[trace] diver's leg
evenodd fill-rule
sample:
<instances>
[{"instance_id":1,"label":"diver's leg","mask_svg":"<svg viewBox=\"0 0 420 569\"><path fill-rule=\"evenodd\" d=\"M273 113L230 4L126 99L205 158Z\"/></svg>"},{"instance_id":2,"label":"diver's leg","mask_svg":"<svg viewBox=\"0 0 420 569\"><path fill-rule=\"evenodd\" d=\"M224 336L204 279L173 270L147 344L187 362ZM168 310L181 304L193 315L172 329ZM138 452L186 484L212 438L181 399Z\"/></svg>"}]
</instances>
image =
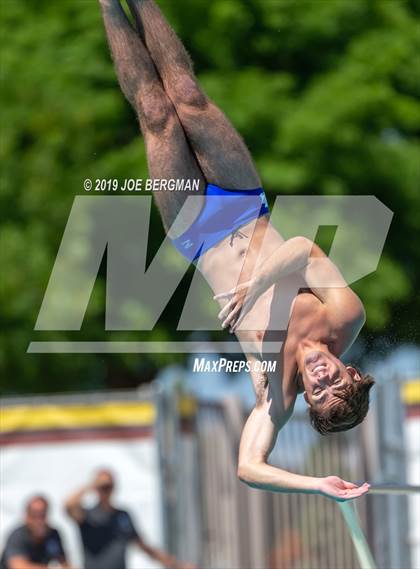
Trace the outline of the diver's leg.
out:
<instances>
[{"instance_id":1,"label":"diver's leg","mask_svg":"<svg viewBox=\"0 0 420 569\"><path fill-rule=\"evenodd\" d=\"M209 100L198 84L193 72L191 61L184 47L153 0L126 0L136 20L139 30L160 76L166 92L173 103L182 125L207 181L229 189L249 189L261 186L261 182L246 145L221 110Z\"/></svg>"},{"instance_id":2,"label":"diver's leg","mask_svg":"<svg viewBox=\"0 0 420 569\"><path fill-rule=\"evenodd\" d=\"M204 192L205 180L194 155L186 139L185 134L172 103L165 92L150 55L137 33L132 27L120 5L119 0L100 0L101 8L108 40L115 66L117 75L122 91L137 113L146 145L149 174L151 178L170 179L199 180L200 192L194 191L193 195ZM173 224L187 197L192 194L187 191L154 191L153 194L161 214L163 223L167 231ZM203 196L189 201L193 203L188 208L184 220L177 219L177 225L172 227L171 237L175 237L189 226L201 208Z\"/></svg>"}]
</instances>

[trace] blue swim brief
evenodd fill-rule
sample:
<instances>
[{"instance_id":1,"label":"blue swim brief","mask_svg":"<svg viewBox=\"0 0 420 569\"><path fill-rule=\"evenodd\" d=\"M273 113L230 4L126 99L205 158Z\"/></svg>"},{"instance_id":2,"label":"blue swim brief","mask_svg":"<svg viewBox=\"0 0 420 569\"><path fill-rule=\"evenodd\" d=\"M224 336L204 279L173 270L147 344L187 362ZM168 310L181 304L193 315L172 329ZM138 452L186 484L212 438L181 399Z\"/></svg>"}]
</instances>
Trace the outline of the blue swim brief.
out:
<instances>
[{"instance_id":1,"label":"blue swim brief","mask_svg":"<svg viewBox=\"0 0 420 569\"><path fill-rule=\"evenodd\" d=\"M232 190L224 189L208 183L205 194L206 198L204 207L189 228L180 236L172 240L175 247L188 259L193 262L211 248L244 225L253 220L269 213L268 203L264 192L262 188L247 190Z\"/></svg>"}]
</instances>

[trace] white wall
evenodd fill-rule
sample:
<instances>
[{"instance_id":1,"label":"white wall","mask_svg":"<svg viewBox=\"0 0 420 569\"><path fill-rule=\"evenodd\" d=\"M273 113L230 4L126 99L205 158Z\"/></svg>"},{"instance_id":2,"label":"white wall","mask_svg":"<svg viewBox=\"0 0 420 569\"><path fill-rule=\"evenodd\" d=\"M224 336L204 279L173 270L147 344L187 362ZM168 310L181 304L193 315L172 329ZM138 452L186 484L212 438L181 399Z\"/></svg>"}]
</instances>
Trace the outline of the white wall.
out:
<instances>
[{"instance_id":1,"label":"white wall","mask_svg":"<svg viewBox=\"0 0 420 569\"><path fill-rule=\"evenodd\" d=\"M162 533L160 491L160 478L156 442L151 438L134 440L85 441L81 442L62 442L9 446L0 447L1 456L0 465L1 495L0 506L0 550L10 530L22 523L23 509L26 498L35 493L45 494L51 501L50 523L60 531L68 557L75 567L81 567L81 551L77 526L64 513L62 505L66 496L90 480L95 469L106 466L115 472L117 483L115 495L115 505L129 511L139 530L151 544L162 546ZM128 567L134 569L151 569L159 566L136 549L131 547L128 557Z\"/></svg>"}]
</instances>

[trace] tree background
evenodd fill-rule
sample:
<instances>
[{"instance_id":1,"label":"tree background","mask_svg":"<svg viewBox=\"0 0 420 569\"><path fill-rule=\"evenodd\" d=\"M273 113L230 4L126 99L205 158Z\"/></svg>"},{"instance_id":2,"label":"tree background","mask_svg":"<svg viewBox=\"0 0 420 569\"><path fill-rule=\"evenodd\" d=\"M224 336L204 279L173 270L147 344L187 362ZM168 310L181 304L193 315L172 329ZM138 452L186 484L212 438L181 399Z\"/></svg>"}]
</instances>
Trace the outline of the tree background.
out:
<instances>
[{"instance_id":1,"label":"tree background","mask_svg":"<svg viewBox=\"0 0 420 569\"><path fill-rule=\"evenodd\" d=\"M355 0L301 1L253 0L160 0L160 5L190 52L199 79L211 98L222 108L247 141L268 194L376 195L395 214L378 270L353 286L366 305L367 322L362 334L362 356L383 349L407 342L416 342L416 319L420 306L419 283L420 169L419 139L420 123L420 3L416 0ZM81 332L40 333L32 331L75 195L81 195L84 178L147 178L145 151L134 113L121 95L112 65L96 0L3 0L0 7L1 43L1 248L0 311L2 321L0 367L4 393L22 393L132 386L151 379L159 367L175 359L167 355L30 355L25 352L31 339L119 339L118 333L104 332L104 278L98 278ZM169 339L178 315L179 290L147 339ZM155 211L154 226L161 228Z\"/></svg>"}]
</instances>

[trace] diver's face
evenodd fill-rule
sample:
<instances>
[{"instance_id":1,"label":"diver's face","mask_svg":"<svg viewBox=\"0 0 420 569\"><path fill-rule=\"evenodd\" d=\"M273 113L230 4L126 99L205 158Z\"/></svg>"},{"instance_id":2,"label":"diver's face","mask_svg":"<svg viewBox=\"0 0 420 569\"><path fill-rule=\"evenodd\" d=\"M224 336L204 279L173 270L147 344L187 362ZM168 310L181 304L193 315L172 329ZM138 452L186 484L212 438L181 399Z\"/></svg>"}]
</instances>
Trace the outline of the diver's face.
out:
<instances>
[{"instance_id":1,"label":"diver's face","mask_svg":"<svg viewBox=\"0 0 420 569\"><path fill-rule=\"evenodd\" d=\"M319 410L324 409L337 400L344 387L362 378L352 366L346 366L337 358L331 354L319 351L312 351L304 357L304 368L302 372L302 377L305 388L304 396L308 405Z\"/></svg>"}]
</instances>

